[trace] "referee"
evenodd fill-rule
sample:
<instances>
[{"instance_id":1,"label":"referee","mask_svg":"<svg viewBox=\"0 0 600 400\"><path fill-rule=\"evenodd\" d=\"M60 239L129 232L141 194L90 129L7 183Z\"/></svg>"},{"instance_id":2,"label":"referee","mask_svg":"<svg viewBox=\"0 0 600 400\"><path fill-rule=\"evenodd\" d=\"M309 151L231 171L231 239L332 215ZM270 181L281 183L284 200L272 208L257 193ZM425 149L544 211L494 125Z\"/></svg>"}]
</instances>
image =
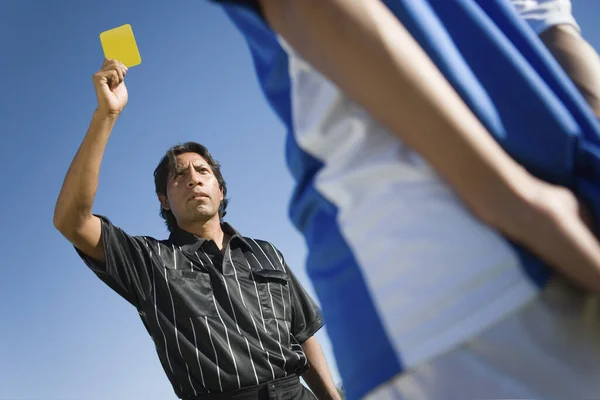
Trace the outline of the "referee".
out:
<instances>
[{"instance_id":1,"label":"referee","mask_svg":"<svg viewBox=\"0 0 600 400\"><path fill-rule=\"evenodd\" d=\"M56 205L54 220L55 226L75 247L79 255L99 278L135 307L154 342L161 363L178 397L185 399L315 399L314 395L299 382L301 375L319 398L339 398L321 349L314 335L324 325L320 310L300 284L278 250L268 242L245 237L222 220L227 204L227 188L218 164L203 145L187 143L170 148L154 172L156 189L161 205L161 213L171 234L166 241L144 236L130 236L105 217L91 213L103 153L114 124L128 101L124 80L128 68L116 61L106 60L101 70L93 76L98 105L85 138L69 169Z\"/></svg>"}]
</instances>

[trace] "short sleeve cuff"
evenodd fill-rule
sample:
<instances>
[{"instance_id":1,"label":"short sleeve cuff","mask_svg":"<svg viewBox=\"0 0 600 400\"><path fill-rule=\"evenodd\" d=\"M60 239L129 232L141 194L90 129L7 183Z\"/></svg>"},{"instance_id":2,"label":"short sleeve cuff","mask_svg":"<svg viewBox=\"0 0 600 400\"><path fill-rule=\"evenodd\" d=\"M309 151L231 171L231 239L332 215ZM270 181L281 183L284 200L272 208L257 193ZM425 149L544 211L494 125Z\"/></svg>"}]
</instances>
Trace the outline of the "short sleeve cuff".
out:
<instances>
[{"instance_id":1,"label":"short sleeve cuff","mask_svg":"<svg viewBox=\"0 0 600 400\"><path fill-rule=\"evenodd\" d=\"M311 337L315 335L324 325L324 321L322 316L319 316L315 321L302 331L294 335L299 344L302 344Z\"/></svg>"},{"instance_id":2,"label":"short sleeve cuff","mask_svg":"<svg viewBox=\"0 0 600 400\"><path fill-rule=\"evenodd\" d=\"M107 263L95 259L82 252L81 250L74 246L74 248L77 253L83 261L93 272L98 273L106 273L107 269ZM108 239L112 232L115 228L107 217L100 215L93 214L101 220L101 239L103 244L105 259L107 254L109 240Z\"/></svg>"}]
</instances>

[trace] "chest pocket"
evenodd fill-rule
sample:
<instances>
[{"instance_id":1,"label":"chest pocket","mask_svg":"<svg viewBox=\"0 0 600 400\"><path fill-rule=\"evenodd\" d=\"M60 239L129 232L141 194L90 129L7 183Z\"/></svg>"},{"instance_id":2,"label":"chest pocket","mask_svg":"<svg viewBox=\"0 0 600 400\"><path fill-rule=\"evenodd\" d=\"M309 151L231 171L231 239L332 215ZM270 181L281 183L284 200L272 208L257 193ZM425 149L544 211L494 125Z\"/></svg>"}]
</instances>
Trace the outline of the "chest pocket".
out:
<instances>
[{"instance_id":1,"label":"chest pocket","mask_svg":"<svg viewBox=\"0 0 600 400\"><path fill-rule=\"evenodd\" d=\"M264 317L267 318L275 318L285 320L291 319L290 298L290 279L287 273L283 271L271 269L256 269L251 272L256 282Z\"/></svg>"},{"instance_id":2,"label":"chest pocket","mask_svg":"<svg viewBox=\"0 0 600 400\"><path fill-rule=\"evenodd\" d=\"M214 301L213 292L210 275L206 272L179 270L166 270L169 289L170 293L166 293L172 300L173 309L178 320L184 318L204 316L213 317L218 316Z\"/></svg>"}]
</instances>

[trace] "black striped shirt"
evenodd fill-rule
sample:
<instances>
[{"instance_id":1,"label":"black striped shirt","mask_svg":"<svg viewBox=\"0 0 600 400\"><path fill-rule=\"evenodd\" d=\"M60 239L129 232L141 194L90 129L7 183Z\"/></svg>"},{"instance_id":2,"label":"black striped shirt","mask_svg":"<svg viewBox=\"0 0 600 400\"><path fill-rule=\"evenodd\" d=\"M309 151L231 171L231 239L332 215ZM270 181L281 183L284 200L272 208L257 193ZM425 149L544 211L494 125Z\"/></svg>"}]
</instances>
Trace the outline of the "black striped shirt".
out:
<instances>
[{"instance_id":1,"label":"black striped shirt","mask_svg":"<svg viewBox=\"0 0 600 400\"><path fill-rule=\"evenodd\" d=\"M220 251L214 242L202 239L182 230L175 230L166 241L144 236L131 236L112 224L107 218L100 216L102 223L102 237L106 261L101 264L78 251L81 257L97 276L120 295L136 307L147 330L153 339L161 363L177 395L182 398L213 392L222 392L250 386L294 374L302 374L309 367L301 345L324 325L319 308L299 283L280 252L268 242L243 237L228 224L222 224L223 230L232 236L224 252Z\"/></svg>"}]
</instances>

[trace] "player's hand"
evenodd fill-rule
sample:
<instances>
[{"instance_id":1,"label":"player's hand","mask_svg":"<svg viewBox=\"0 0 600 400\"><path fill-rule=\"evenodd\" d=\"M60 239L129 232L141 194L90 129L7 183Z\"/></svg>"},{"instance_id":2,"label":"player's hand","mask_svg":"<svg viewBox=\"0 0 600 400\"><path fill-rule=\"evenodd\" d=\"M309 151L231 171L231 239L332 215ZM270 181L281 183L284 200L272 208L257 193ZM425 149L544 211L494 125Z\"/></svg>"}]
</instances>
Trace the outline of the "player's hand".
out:
<instances>
[{"instance_id":1,"label":"player's hand","mask_svg":"<svg viewBox=\"0 0 600 400\"><path fill-rule=\"evenodd\" d=\"M600 293L600 244L594 233L595 228L590 215L585 205L568 189L543 182L538 182L538 189L530 218L524 218L518 232L513 232L512 238L521 243L554 267L561 273L583 286Z\"/></svg>"},{"instance_id":2,"label":"player's hand","mask_svg":"<svg viewBox=\"0 0 600 400\"><path fill-rule=\"evenodd\" d=\"M98 102L98 111L107 115L119 115L126 105L128 100L128 93L124 82L124 78L127 73L127 67L119 61L113 60L105 59L102 68L93 75L93 80Z\"/></svg>"}]
</instances>

